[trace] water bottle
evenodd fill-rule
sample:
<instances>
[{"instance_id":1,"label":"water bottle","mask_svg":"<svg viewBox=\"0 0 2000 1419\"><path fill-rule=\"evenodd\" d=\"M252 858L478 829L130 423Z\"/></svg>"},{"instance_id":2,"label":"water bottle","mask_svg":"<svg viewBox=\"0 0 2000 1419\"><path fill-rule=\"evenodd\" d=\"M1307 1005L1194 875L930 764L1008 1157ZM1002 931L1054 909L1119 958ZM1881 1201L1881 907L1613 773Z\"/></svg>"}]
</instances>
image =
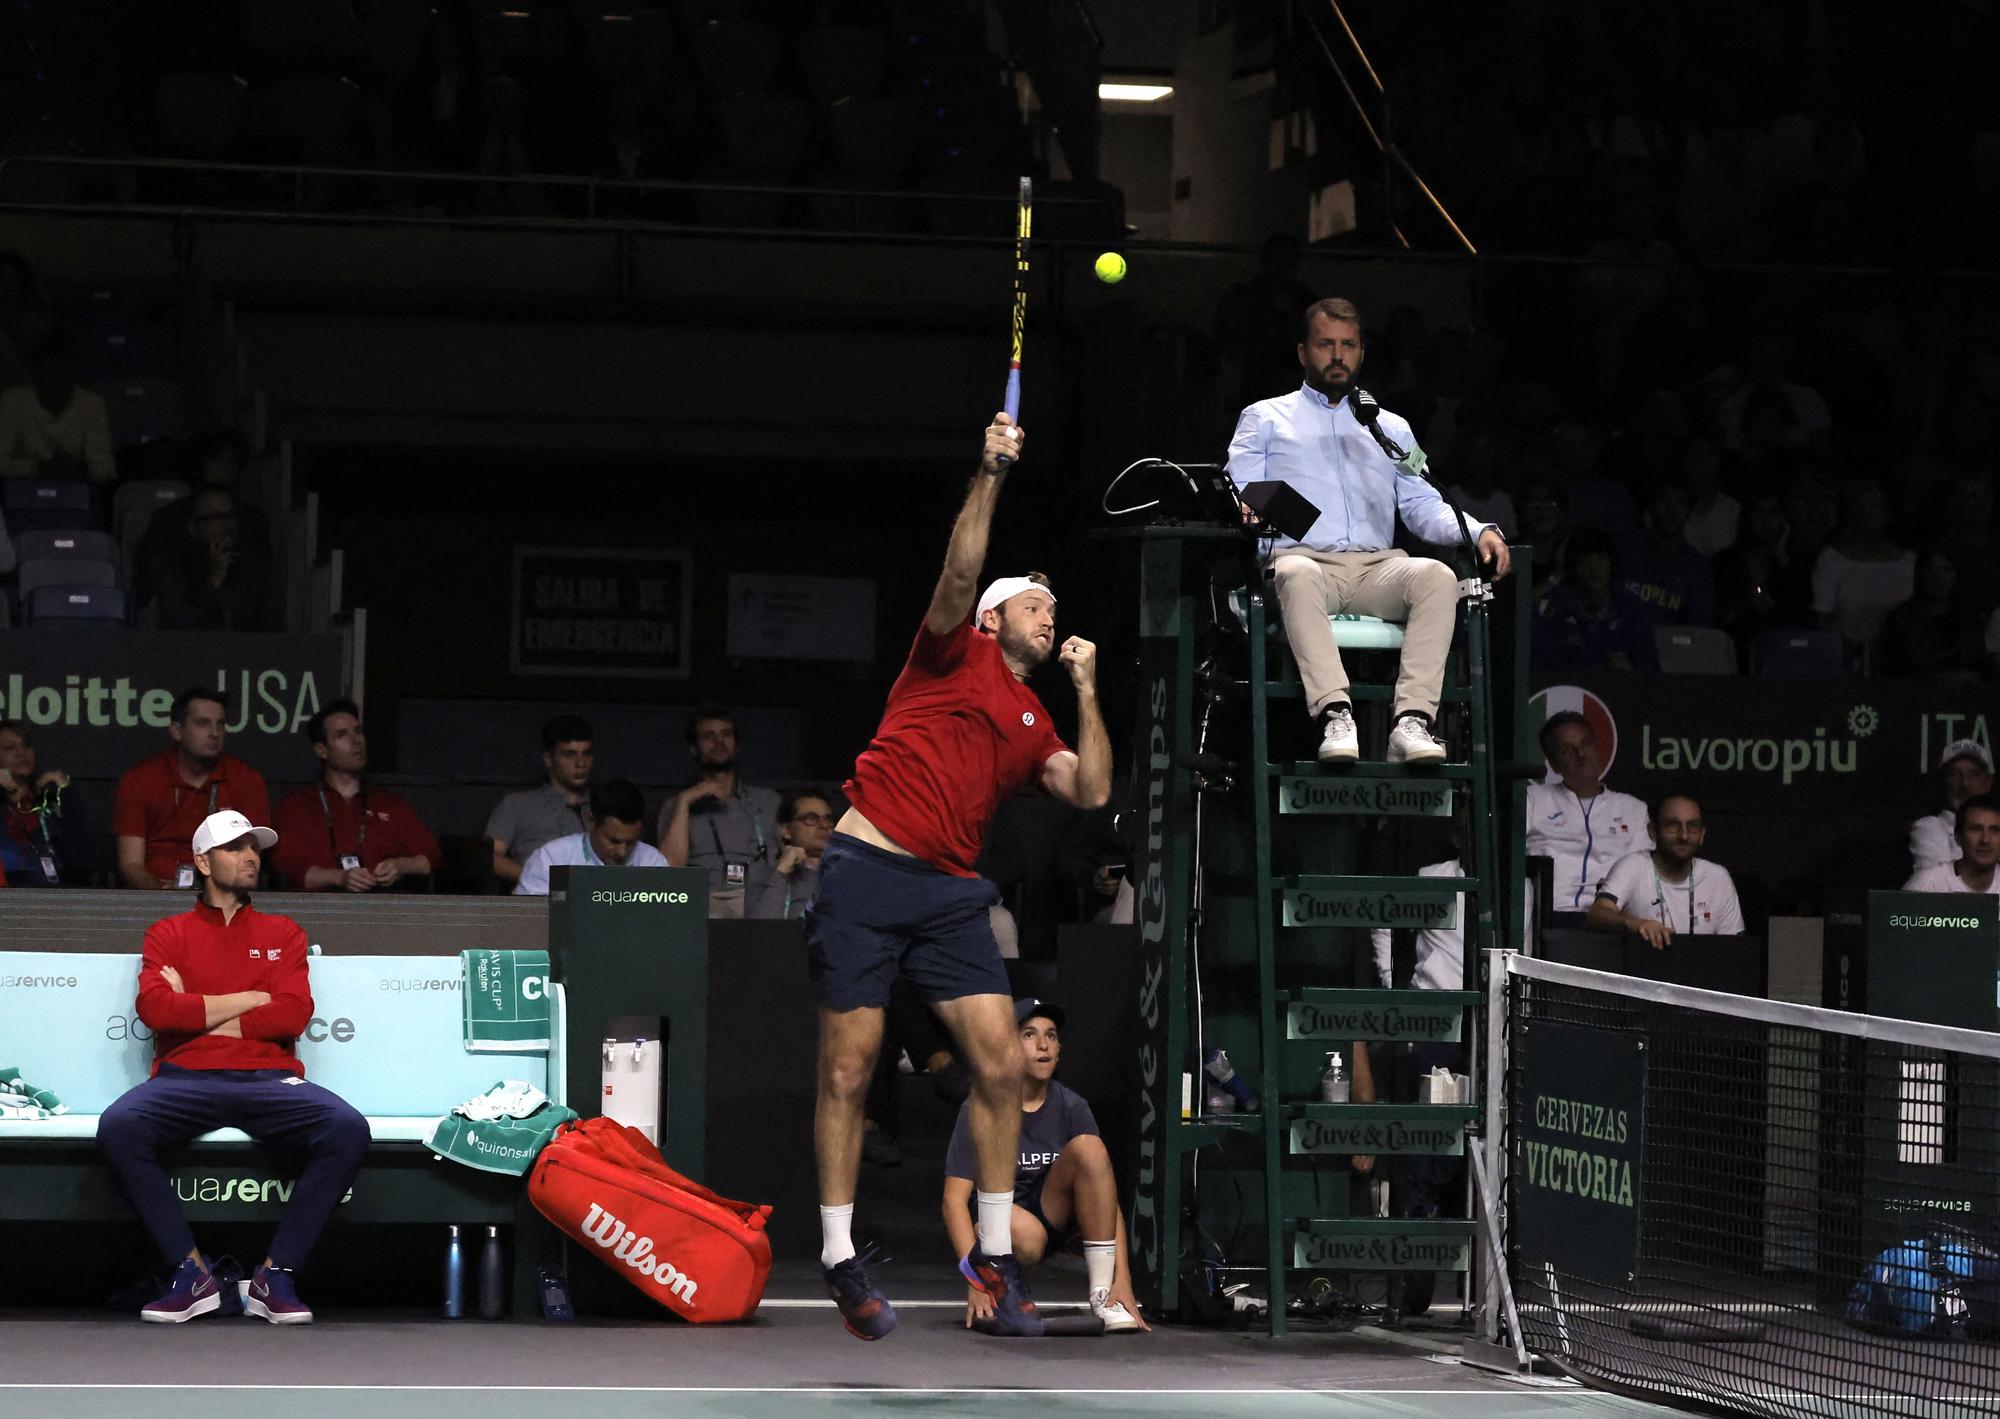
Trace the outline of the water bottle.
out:
<instances>
[{"instance_id":1,"label":"water bottle","mask_svg":"<svg viewBox=\"0 0 2000 1419\"><path fill-rule=\"evenodd\" d=\"M1259 1106L1259 1098L1244 1079L1234 1070L1225 1052L1219 1048L1210 1048L1205 1058L1205 1071L1211 1080L1232 1097L1237 1108L1246 1113L1256 1113Z\"/></svg>"},{"instance_id":2,"label":"water bottle","mask_svg":"<svg viewBox=\"0 0 2000 1419\"><path fill-rule=\"evenodd\" d=\"M443 1316L450 1319L462 1318L464 1314L465 1258L461 1227L454 1225L448 1228L448 1239L443 1268Z\"/></svg>"},{"instance_id":3,"label":"water bottle","mask_svg":"<svg viewBox=\"0 0 2000 1419\"><path fill-rule=\"evenodd\" d=\"M1329 1052L1329 1065L1321 1077L1321 1097L1324 1102L1347 1103L1350 1099L1350 1082L1340 1052Z\"/></svg>"},{"instance_id":4,"label":"water bottle","mask_svg":"<svg viewBox=\"0 0 2000 1419\"><path fill-rule=\"evenodd\" d=\"M479 1275L479 1314L482 1319L492 1320L501 1318L504 1310L505 1287L500 1230L497 1225L488 1225L483 1243Z\"/></svg>"}]
</instances>

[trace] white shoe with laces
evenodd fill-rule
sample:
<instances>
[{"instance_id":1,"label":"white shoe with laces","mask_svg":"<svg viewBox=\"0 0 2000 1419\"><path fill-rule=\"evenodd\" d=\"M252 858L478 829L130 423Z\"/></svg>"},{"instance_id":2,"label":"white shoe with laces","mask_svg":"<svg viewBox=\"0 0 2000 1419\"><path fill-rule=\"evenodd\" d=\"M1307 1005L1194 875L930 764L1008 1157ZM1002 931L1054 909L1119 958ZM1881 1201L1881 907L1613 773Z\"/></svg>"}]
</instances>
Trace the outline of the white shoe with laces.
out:
<instances>
[{"instance_id":1,"label":"white shoe with laces","mask_svg":"<svg viewBox=\"0 0 2000 1419\"><path fill-rule=\"evenodd\" d=\"M1092 1312L1104 1325L1106 1334L1133 1331L1139 1329L1139 1322L1121 1303L1110 1299L1108 1288L1091 1291L1090 1302Z\"/></svg>"},{"instance_id":2,"label":"white shoe with laces","mask_svg":"<svg viewBox=\"0 0 2000 1419\"><path fill-rule=\"evenodd\" d=\"M1397 718L1388 739L1386 762L1393 763L1429 764L1441 762L1446 758L1446 746L1433 733L1427 720L1422 715L1407 713Z\"/></svg>"},{"instance_id":3,"label":"white shoe with laces","mask_svg":"<svg viewBox=\"0 0 2000 1419\"><path fill-rule=\"evenodd\" d=\"M1350 704L1336 704L1325 710L1323 718L1324 727L1322 740L1315 755L1319 763L1351 764L1359 759L1358 732Z\"/></svg>"}]
</instances>

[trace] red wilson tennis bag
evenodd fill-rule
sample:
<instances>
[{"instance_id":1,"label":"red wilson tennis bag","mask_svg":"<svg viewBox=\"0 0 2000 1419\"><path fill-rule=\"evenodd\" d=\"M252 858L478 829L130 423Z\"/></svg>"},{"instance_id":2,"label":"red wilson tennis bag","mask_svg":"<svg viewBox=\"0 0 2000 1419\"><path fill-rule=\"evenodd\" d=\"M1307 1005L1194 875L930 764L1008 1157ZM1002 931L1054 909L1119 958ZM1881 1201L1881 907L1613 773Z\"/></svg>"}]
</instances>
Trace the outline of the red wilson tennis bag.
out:
<instances>
[{"instance_id":1,"label":"red wilson tennis bag","mask_svg":"<svg viewBox=\"0 0 2000 1419\"><path fill-rule=\"evenodd\" d=\"M529 1200L544 1217L647 1295L691 1323L737 1322L753 1314L761 1300L772 1261L766 1225L772 1208L729 1200L673 1171L641 1132L601 1116L564 1126L540 1153L529 1180Z\"/></svg>"}]
</instances>

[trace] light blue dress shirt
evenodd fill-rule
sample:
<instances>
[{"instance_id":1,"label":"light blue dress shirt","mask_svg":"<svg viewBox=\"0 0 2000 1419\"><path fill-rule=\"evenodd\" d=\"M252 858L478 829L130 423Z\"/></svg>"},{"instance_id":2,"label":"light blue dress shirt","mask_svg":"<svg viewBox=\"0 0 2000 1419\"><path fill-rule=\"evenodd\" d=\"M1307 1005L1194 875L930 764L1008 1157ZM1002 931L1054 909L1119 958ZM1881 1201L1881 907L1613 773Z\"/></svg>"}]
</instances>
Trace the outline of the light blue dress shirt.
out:
<instances>
[{"instance_id":1,"label":"light blue dress shirt","mask_svg":"<svg viewBox=\"0 0 2000 1419\"><path fill-rule=\"evenodd\" d=\"M1447 505L1429 481L1400 473L1343 401L1336 405L1316 389L1304 385L1296 392L1255 403L1243 411L1230 444L1227 472L1238 487L1265 480L1282 480L1321 510L1302 545L1316 551L1377 551L1393 546L1397 516L1417 537L1435 545L1459 545L1459 534ZM1400 447L1415 449L1415 438L1406 420L1385 409L1379 415L1381 430ZM1284 536L1273 536L1273 551L1301 545ZM1467 517L1466 525L1474 542L1487 526Z\"/></svg>"},{"instance_id":2,"label":"light blue dress shirt","mask_svg":"<svg viewBox=\"0 0 2000 1419\"><path fill-rule=\"evenodd\" d=\"M513 891L517 895L548 895L550 888L550 870L555 866L607 865L591 850L588 833L578 833L553 840L536 849L523 866L522 874ZM633 853L622 866L634 868L666 867L670 865L656 848L642 841L634 844Z\"/></svg>"}]
</instances>

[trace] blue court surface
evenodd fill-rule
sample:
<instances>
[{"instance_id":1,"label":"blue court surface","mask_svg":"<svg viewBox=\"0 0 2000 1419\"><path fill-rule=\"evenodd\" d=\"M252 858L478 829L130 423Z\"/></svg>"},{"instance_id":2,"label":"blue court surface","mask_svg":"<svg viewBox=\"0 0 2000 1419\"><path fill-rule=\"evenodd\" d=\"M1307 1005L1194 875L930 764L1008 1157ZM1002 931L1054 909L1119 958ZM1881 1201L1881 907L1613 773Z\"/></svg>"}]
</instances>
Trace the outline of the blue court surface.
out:
<instances>
[{"instance_id":1,"label":"blue court surface","mask_svg":"<svg viewBox=\"0 0 2000 1419\"><path fill-rule=\"evenodd\" d=\"M850 1338L823 1302L767 1303L752 1325L701 1329L670 1323L486 1324L394 1316L280 1329L242 1318L157 1327L98 1315L21 1313L1 1324L0 1417L88 1419L174 1410L213 1419L320 1419L510 1419L587 1413L597 1419L792 1419L803 1414L872 1416L962 1415L1006 1419L1053 1415L1332 1419L1411 1415L1411 1419L1569 1419L1666 1414L1667 1410L1546 1380L1516 1381L1459 1365L1454 1331L1307 1331L1275 1343L1261 1336L1160 1326L1150 1335L1033 1341L998 1341L965 1332L957 1307L910 1305L893 1337L871 1345Z\"/></svg>"}]
</instances>

